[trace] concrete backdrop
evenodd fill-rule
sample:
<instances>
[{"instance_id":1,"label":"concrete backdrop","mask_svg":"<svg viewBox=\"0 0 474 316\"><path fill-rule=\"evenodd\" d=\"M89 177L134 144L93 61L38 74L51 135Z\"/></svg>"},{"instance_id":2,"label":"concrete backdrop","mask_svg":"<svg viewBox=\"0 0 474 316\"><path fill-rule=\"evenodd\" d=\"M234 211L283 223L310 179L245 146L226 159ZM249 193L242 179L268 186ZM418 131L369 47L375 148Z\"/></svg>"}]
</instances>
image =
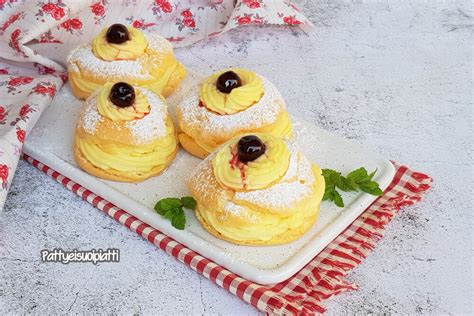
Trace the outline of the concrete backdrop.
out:
<instances>
[{"instance_id":1,"label":"concrete backdrop","mask_svg":"<svg viewBox=\"0 0 474 316\"><path fill-rule=\"evenodd\" d=\"M360 289L334 298L328 303L329 313L377 312L420 313L472 313L472 194L473 165L472 160L472 66L473 14L471 1L296 1L317 27L309 36L295 29L246 27L175 52L185 65L207 74L224 67L239 66L250 68L268 77L280 88L291 113L301 116L330 131L360 143L363 147L433 176L434 186L423 202L405 210L388 226L386 235L372 254L350 275L350 279L360 285ZM91 206L26 163L21 161L0 220L0 312L27 312L43 314L53 312L79 312L187 314L255 314L256 310L209 282ZM86 249L115 247L121 249L121 262L117 264L44 264L39 261L40 249L56 247Z\"/></svg>"}]
</instances>

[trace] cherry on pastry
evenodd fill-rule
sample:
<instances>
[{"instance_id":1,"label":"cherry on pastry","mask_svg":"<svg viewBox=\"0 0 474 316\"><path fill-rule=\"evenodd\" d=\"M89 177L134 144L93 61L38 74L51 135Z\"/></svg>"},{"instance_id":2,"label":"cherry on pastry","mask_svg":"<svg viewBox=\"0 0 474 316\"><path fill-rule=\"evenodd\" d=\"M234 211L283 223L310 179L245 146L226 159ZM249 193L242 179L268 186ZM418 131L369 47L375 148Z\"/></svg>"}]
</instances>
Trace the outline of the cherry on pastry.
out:
<instances>
[{"instance_id":1,"label":"cherry on pastry","mask_svg":"<svg viewBox=\"0 0 474 316\"><path fill-rule=\"evenodd\" d=\"M122 24L112 24L108 29L106 33L106 38L107 42L116 44L120 44L125 42L129 40L130 39L128 30L126 26Z\"/></svg>"},{"instance_id":2,"label":"cherry on pastry","mask_svg":"<svg viewBox=\"0 0 474 316\"><path fill-rule=\"evenodd\" d=\"M239 141L237 145L237 152L239 160L243 163L255 160L265 153L266 148L264 143L257 136L253 135L249 135L242 137Z\"/></svg>"},{"instance_id":3,"label":"cherry on pastry","mask_svg":"<svg viewBox=\"0 0 474 316\"><path fill-rule=\"evenodd\" d=\"M115 84L112 87L110 94L110 99L112 103L119 107L127 107L133 105L133 104L135 100L135 93L134 89L130 84L123 82L119 82Z\"/></svg>"},{"instance_id":4,"label":"cherry on pastry","mask_svg":"<svg viewBox=\"0 0 474 316\"><path fill-rule=\"evenodd\" d=\"M234 88L238 88L242 85L240 77L234 72L232 71L227 71L220 75L217 80L216 85L217 89L222 92L227 94L231 92Z\"/></svg>"}]
</instances>

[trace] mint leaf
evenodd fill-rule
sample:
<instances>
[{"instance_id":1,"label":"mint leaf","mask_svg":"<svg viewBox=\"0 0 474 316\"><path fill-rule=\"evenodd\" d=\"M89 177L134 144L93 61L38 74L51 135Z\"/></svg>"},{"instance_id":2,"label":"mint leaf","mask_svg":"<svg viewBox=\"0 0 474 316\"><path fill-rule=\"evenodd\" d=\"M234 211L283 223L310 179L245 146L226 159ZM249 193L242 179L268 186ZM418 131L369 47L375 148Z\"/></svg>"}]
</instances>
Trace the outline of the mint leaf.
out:
<instances>
[{"instance_id":1,"label":"mint leaf","mask_svg":"<svg viewBox=\"0 0 474 316\"><path fill-rule=\"evenodd\" d=\"M171 221L172 226L180 230L184 230L186 222L186 219L185 214L182 208L179 208L175 214Z\"/></svg>"},{"instance_id":2,"label":"mint leaf","mask_svg":"<svg viewBox=\"0 0 474 316\"><path fill-rule=\"evenodd\" d=\"M346 178L346 177L341 176L340 179L340 183L336 184L338 188L342 190L343 191L348 192L356 190L357 186L355 182Z\"/></svg>"},{"instance_id":3,"label":"mint leaf","mask_svg":"<svg viewBox=\"0 0 474 316\"><path fill-rule=\"evenodd\" d=\"M197 205L197 204L196 200L192 197L188 197L190 196L186 197L182 197L181 200L183 206L188 209L195 210Z\"/></svg>"},{"instance_id":4,"label":"mint leaf","mask_svg":"<svg viewBox=\"0 0 474 316\"><path fill-rule=\"evenodd\" d=\"M332 194L332 200L336 205L336 206L340 207L344 207L343 199L342 198L340 194L335 189Z\"/></svg>"},{"instance_id":5,"label":"mint leaf","mask_svg":"<svg viewBox=\"0 0 474 316\"><path fill-rule=\"evenodd\" d=\"M324 177L327 184L332 184L336 186L338 188L342 190L347 192L355 190L357 186L353 180L342 176L341 173L331 169L323 169L322 171L323 177Z\"/></svg>"},{"instance_id":6,"label":"mint leaf","mask_svg":"<svg viewBox=\"0 0 474 316\"><path fill-rule=\"evenodd\" d=\"M379 187L378 183L377 183L373 181L368 181L370 182L361 183L359 186L360 189L364 192L371 194L371 195L380 196L384 193L383 192Z\"/></svg>"},{"instance_id":7,"label":"mint leaf","mask_svg":"<svg viewBox=\"0 0 474 316\"><path fill-rule=\"evenodd\" d=\"M154 208L158 214L159 214L164 218L170 221L173 227L180 230L184 230L186 222L186 218L183 206L188 209L195 210L197 206L197 202L194 198L187 196L189 197L173 198L165 198L160 200L155 204Z\"/></svg>"},{"instance_id":8,"label":"mint leaf","mask_svg":"<svg viewBox=\"0 0 474 316\"><path fill-rule=\"evenodd\" d=\"M341 178L340 180L341 175L340 173L334 170L330 169L322 169L322 174L325 179L326 186L335 186L339 184L340 184L341 180Z\"/></svg>"},{"instance_id":9,"label":"mint leaf","mask_svg":"<svg viewBox=\"0 0 474 316\"><path fill-rule=\"evenodd\" d=\"M330 200L332 201L332 198L331 198L335 189L334 185L330 185L325 187L325 191L322 199L323 201Z\"/></svg>"},{"instance_id":10,"label":"mint leaf","mask_svg":"<svg viewBox=\"0 0 474 316\"><path fill-rule=\"evenodd\" d=\"M159 202L157 202L154 207L155 211L159 214L163 216L164 216L164 215L166 211L162 209Z\"/></svg>"},{"instance_id":11,"label":"mint leaf","mask_svg":"<svg viewBox=\"0 0 474 316\"><path fill-rule=\"evenodd\" d=\"M325 180L325 192L323 196L323 202L328 200L333 202L340 207L344 207L344 203L342 197L336 188L342 191L349 192L361 190L363 192L378 196L382 195L383 193L378 184L372 180L377 170L375 170L369 174L365 168L361 167L350 172L346 177L342 176L340 172L330 169L322 169L322 174Z\"/></svg>"},{"instance_id":12,"label":"mint leaf","mask_svg":"<svg viewBox=\"0 0 474 316\"><path fill-rule=\"evenodd\" d=\"M356 170L355 170L348 175L348 178L352 178L357 184L359 189L364 192L374 195L379 196L383 194L382 190L379 187L378 183L374 182L376 181L371 181L371 180L374 176L377 170L374 170L372 173L368 174L366 169L362 167Z\"/></svg>"},{"instance_id":13,"label":"mint leaf","mask_svg":"<svg viewBox=\"0 0 474 316\"><path fill-rule=\"evenodd\" d=\"M341 174L338 172L334 170L330 169L323 169L322 172L322 174L326 181L331 184L335 184L339 182L340 182L340 178Z\"/></svg>"},{"instance_id":14,"label":"mint leaf","mask_svg":"<svg viewBox=\"0 0 474 316\"><path fill-rule=\"evenodd\" d=\"M157 204L160 210L167 211L173 209L178 208L182 206L181 200L178 198L165 198L163 199L159 200ZM155 208L156 210L156 205Z\"/></svg>"},{"instance_id":15,"label":"mint leaf","mask_svg":"<svg viewBox=\"0 0 474 316\"><path fill-rule=\"evenodd\" d=\"M359 183L363 182L371 180L370 179L368 173L367 175L367 170L363 167L362 167L350 172L347 176L347 178L354 182L358 184Z\"/></svg>"},{"instance_id":16,"label":"mint leaf","mask_svg":"<svg viewBox=\"0 0 474 316\"><path fill-rule=\"evenodd\" d=\"M322 170L322 174L325 179L329 178L332 173L337 173L337 171L330 169L322 169L321 172Z\"/></svg>"},{"instance_id":17,"label":"mint leaf","mask_svg":"<svg viewBox=\"0 0 474 316\"><path fill-rule=\"evenodd\" d=\"M339 207L344 207L344 204L341 195L335 190L334 186L330 186L332 187L327 187L323 196L323 199L321 200L328 200L333 202Z\"/></svg>"},{"instance_id":18,"label":"mint leaf","mask_svg":"<svg viewBox=\"0 0 474 316\"><path fill-rule=\"evenodd\" d=\"M371 173L369 175L369 180L371 180L377 171L377 169L376 169Z\"/></svg>"},{"instance_id":19,"label":"mint leaf","mask_svg":"<svg viewBox=\"0 0 474 316\"><path fill-rule=\"evenodd\" d=\"M176 208L168 210L163 214L162 215L163 217L169 220L172 220L175 215L179 210L179 208Z\"/></svg>"}]
</instances>

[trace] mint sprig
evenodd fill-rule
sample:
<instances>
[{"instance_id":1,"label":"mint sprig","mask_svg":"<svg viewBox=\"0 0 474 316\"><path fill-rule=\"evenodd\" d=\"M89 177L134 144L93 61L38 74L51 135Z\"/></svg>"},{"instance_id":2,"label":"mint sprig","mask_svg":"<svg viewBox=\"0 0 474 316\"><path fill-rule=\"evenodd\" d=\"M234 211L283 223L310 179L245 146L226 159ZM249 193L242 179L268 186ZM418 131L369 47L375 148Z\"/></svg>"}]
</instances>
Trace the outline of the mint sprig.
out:
<instances>
[{"instance_id":1,"label":"mint sprig","mask_svg":"<svg viewBox=\"0 0 474 316\"><path fill-rule=\"evenodd\" d=\"M336 190L338 189L345 192L358 191L362 191L372 195L379 196L383 194L377 182L371 180L377 171L375 170L369 174L365 168L361 167L351 172L345 177L339 172L331 169L323 169L322 174L325 179L325 192L322 199L334 202L339 207L344 207L344 203L340 193Z\"/></svg>"},{"instance_id":2,"label":"mint sprig","mask_svg":"<svg viewBox=\"0 0 474 316\"><path fill-rule=\"evenodd\" d=\"M186 219L183 207L189 209L195 210L197 204L196 200L192 197L183 197L181 198L164 198L160 200L155 204L154 208L156 212L166 219L170 220L173 227L180 230L184 230L186 222Z\"/></svg>"}]
</instances>

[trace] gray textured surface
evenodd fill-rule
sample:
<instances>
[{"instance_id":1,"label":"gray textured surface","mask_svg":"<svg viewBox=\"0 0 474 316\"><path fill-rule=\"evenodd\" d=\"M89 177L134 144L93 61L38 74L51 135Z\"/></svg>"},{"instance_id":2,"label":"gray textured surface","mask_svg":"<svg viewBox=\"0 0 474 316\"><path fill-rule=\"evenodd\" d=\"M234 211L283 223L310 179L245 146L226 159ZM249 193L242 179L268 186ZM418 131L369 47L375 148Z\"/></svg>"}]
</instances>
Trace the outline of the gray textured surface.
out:
<instances>
[{"instance_id":1,"label":"gray textured surface","mask_svg":"<svg viewBox=\"0 0 474 316\"><path fill-rule=\"evenodd\" d=\"M402 212L389 226L385 237L371 255L349 276L361 289L334 298L327 304L330 313L375 312L421 313L472 313L472 264L473 260L472 237L472 66L473 13L470 1L401 1L353 3L348 1L298 1L318 29L309 36L297 31L274 28L243 28L207 42L179 50L177 54L186 65L204 73L228 66L245 66L266 75L280 88L289 105L289 110L333 132L355 140L368 149L432 175L435 180L434 186L423 202ZM0 221L0 312L105 312L179 314L254 314L255 310L193 272L78 198L23 161L19 166ZM121 262L117 264L40 264L39 250L54 247L87 249L115 247L121 249Z\"/></svg>"}]
</instances>

